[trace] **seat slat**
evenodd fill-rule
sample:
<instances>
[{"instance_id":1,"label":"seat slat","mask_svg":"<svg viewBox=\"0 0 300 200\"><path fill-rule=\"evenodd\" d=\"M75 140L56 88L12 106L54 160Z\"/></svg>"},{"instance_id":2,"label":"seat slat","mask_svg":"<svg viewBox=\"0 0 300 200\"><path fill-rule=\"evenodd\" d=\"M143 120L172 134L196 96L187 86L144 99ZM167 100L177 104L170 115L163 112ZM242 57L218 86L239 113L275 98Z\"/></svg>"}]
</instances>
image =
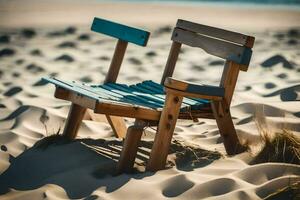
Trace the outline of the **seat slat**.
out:
<instances>
[{"instance_id":1,"label":"seat slat","mask_svg":"<svg viewBox=\"0 0 300 200\"><path fill-rule=\"evenodd\" d=\"M113 91L113 92L121 95L124 97L120 100L122 101L124 98L125 100L127 99L131 100L137 104L139 104L150 107L151 108L156 109L161 108L161 106L154 103L152 103L148 101L146 101L142 98L129 93L124 92L114 88L115 87L108 86L106 83L105 85L101 85L101 87L106 89L109 90Z\"/></svg>"},{"instance_id":2,"label":"seat slat","mask_svg":"<svg viewBox=\"0 0 300 200\"><path fill-rule=\"evenodd\" d=\"M162 107L163 105L163 103L155 101L154 102L152 98L150 101L144 97L133 93L133 91L127 90L126 90L117 84L113 83L109 83L104 85L107 86L111 88L117 90L114 92L119 93L127 97L129 94L129 97L133 97L139 101L146 103L151 103L149 104L157 105L157 107Z\"/></svg>"},{"instance_id":3,"label":"seat slat","mask_svg":"<svg viewBox=\"0 0 300 200\"><path fill-rule=\"evenodd\" d=\"M57 87L62 88L75 94L93 99L96 102L101 102L106 104L110 104L128 106L139 107L151 109L161 111L164 105L165 99L165 95L164 91L163 86L152 81L145 81L141 83L134 85L127 86L127 85L115 83L108 83L101 85L89 85L78 82L72 81L63 81L56 78L42 78L46 81L56 85ZM183 103L181 107L181 112L187 113L193 110L198 110L207 106L210 101L204 101L200 99L196 99L184 98Z\"/></svg>"},{"instance_id":4,"label":"seat slat","mask_svg":"<svg viewBox=\"0 0 300 200\"><path fill-rule=\"evenodd\" d=\"M133 88L128 87L127 85L121 84L114 84L119 87L117 88L119 89L126 92L130 92L135 95L139 95L141 97L146 99L147 100L153 101L161 105L163 105L165 101L160 98L153 96L155 95L150 94L147 92L140 92L137 90Z\"/></svg>"},{"instance_id":5,"label":"seat slat","mask_svg":"<svg viewBox=\"0 0 300 200\"><path fill-rule=\"evenodd\" d=\"M148 94L148 92L144 90L144 93L139 93L137 88L140 88L138 87L130 87L133 88L133 92L132 90L128 90L130 91L128 92L132 91L133 94L135 94L143 96L146 100L148 99L156 101L158 101L158 102L162 108L164 105L165 99L165 95L160 95L160 97L156 97L156 95L152 94ZM204 105L200 105L203 103L198 104L200 103L197 104L197 102L193 101L193 103L190 102L193 100L188 99L184 99L187 101L182 103L181 108L184 110L195 109L199 109ZM124 90L129 89L130 88L126 85L120 84L117 85L121 87L118 89L122 89L122 86ZM187 108L187 107L191 107L192 108ZM131 85L134 86L136 85ZM185 103L188 102L190 103ZM198 105L195 105L196 104Z\"/></svg>"}]
</instances>

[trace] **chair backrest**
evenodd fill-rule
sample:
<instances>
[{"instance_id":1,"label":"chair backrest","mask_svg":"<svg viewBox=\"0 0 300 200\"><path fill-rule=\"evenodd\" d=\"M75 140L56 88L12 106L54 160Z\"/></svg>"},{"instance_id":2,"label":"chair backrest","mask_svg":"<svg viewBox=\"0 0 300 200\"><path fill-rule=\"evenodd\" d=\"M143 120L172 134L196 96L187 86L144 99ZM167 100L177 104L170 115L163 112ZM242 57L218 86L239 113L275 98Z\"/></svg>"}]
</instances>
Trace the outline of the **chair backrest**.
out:
<instances>
[{"instance_id":1,"label":"chair backrest","mask_svg":"<svg viewBox=\"0 0 300 200\"><path fill-rule=\"evenodd\" d=\"M95 17L92 24L91 29L93 31L107 35L118 39L118 40L110 66L108 72L104 81L104 83L109 83L116 82L120 69L125 53L128 43L128 42L133 43L140 46L146 46L150 35L150 33L146 31L121 24Z\"/></svg>"},{"instance_id":2,"label":"chair backrest","mask_svg":"<svg viewBox=\"0 0 300 200\"><path fill-rule=\"evenodd\" d=\"M220 87L225 87L225 99L229 105L231 101L239 71L247 71L252 54L252 48L254 44L254 37L222 29L199 24L179 19L173 31L172 37L173 43L169 55L162 79L160 84L164 84L165 79L172 76L175 68L176 63L182 44L194 47L198 47L210 54L222 58L226 60L220 84Z\"/></svg>"},{"instance_id":3,"label":"chair backrest","mask_svg":"<svg viewBox=\"0 0 300 200\"><path fill-rule=\"evenodd\" d=\"M107 35L127 42L133 43L137 45L144 46L148 45L147 44L150 33L146 31L139 29L131 27L117 23L103 19L95 17L92 24L91 29L93 31Z\"/></svg>"},{"instance_id":4,"label":"chair backrest","mask_svg":"<svg viewBox=\"0 0 300 200\"><path fill-rule=\"evenodd\" d=\"M254 44L254 37L222 29L199 24L179 19L173 32L172 39L174 41L194 47L197 47L201 48L208 53L224 59L228 61L232 61L240 65L240 70L247 71L251 57L252 53L251 49Z\"/></svg>"}]
</instances>

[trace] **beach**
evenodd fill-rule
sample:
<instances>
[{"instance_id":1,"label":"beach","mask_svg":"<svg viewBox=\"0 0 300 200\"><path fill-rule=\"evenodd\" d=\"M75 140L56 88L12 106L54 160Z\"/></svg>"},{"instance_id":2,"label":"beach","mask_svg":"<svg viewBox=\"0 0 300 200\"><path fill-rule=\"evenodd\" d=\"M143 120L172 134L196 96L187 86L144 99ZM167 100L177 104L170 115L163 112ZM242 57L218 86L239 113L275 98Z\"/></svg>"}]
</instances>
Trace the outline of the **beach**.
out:
<instances>
[{"instance_id":1,"label":"beach","mask_svg":"<svg viewBox=\"0 0 300 200\"><path fill-rule=\"evenodd\" d=\"M272 135L287 131L299 137L300 127L300 7L261 6L202 4L150 3L137 3L66 0L42 1L34 0L12 1L0 0L0 199L105 199L109 200L124 199L264 199L273 194L300 181L300 163L268 162L258 162L254 158L262 146L262 132ZM94 17L99 17L146 30L151 32L147 47L129 44L117 82L129 84L134 84L146 80L152 80L159 83L165 66L172 43L171 38L172 30L179 18L210 26L214 26L254 36L255 40L251 62L247 72L240 72L231 105L231 112L239 140L250 147L248 151L234 156L227 156L215 120L199 118L197 123L190 120L178 120L175 130L166 169L154 173L144 171L157 127L150 127L144 130L133 174L116 174L115 169L122 147L122 139L115 138L112 129L102 115L87 115L82 122L76 140L70 141L51 136L62 132L71 103L54 98L55 87L42 81L42 77L54 76L64 80L73 80L93 84L102 83L108 70L116 43L116 39L90 31L90 27ZM219 84L223 69L224 61L199 49L183 46L174 73L174 77L182 80L213 85ZM134 119L126 118L126 126L134 124Z\"/></svg>"}]
</instances>

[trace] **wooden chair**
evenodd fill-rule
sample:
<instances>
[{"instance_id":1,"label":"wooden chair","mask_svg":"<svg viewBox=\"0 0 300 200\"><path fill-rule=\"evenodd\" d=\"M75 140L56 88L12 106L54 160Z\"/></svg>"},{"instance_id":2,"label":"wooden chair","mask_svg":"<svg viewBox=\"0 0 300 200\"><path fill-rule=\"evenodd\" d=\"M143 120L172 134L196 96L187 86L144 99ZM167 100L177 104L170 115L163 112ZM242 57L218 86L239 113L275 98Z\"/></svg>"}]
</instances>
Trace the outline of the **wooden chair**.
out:
<instances>
[{"instance_id":1,"label":"wooden chair","mask_svg":"<svg viewBox=\"0 0 300 200\"><path fill-rule=\"evenodd\" d=\"M133 36L124 39L118 35L112 35L110 31L115 31L124 26L101 20L96 18L91 29L119 38L119 40L109 71L103 85L87 85L80 83L63 81L53 78L45 78L45 80L56 85L55 97L71 101L72 104L63 134L70 138L75 138L81 120L87 107L97 113L106 114L117 136L123 137L123 133L119 134L117 126L122 119L118 117L136 118L134 125L128 128L119 162L117 167L119 172L129 171L132 169L143 130L147 126L158 126L149 161L147 165L147 170L156 171L164 168L177 119L188 119L205 118L216 119L220 133L223 138L226 151L230 156L245 150L240 144L233 123L230 112L230 104L236 83L239 71L247 71L251 56L255 37L248 36L238 33L198 24L183 20L178 20L177 24L173 31L172 38L173 42L164 72L160 84L150 81L146 81L133 85L129 85L115 83L126 47L127 41L132 42L143 38L145 42L139 43L145 45L149 35L147 32L137 32L144 35L140 38L133 30ZM171 78L182 44L201 48L208 53L226 60L221 80L219 86L214 86L191 83ZM114 28L100 28L96 23L112 23ZM125 36L130 32L131 28L127 27ZM111 116L120 116L114 118Z\"/></svg>"}]
</instances>

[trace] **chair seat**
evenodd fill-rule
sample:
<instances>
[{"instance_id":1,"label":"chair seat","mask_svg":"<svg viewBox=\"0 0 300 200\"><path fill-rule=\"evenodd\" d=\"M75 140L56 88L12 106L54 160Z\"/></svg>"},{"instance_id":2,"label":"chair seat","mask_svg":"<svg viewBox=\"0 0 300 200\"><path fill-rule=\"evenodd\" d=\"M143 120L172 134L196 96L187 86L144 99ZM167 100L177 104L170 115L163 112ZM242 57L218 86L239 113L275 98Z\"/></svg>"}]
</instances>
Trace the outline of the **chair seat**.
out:
<instances>
[{"instance_id":1,"label":"chair seat","mask_svg":"<svg viewBox=\"0 0 300 200\"><path fill-rule=\"evenodd\" d=\"M124 110L127 107L132 108L140 108L146 110L150 110L159 113L162 111L164 104L166 95L164 91L164 86L154 82L150 80L144 81L140 83L132 85L121 84L117 83L110 83L95 85L88 84L72 81L63 81L56 78L43 78L44 81L54 84L56 87L61 88L78 96L84 97L84 99L90 99L94 101L97 105L91 108L97 113L101 113L102 108L98 108L104 105L108 106L111 105L115 108L119 106L124 107L122 116L127 114L126 113ZM211 113L210 102L209 100L192 98L184 98L181 106L179 118L186 119L193 119L199 117L205 117L210 118ZM63 99L73 101L70 97L68 98L61 98ZM155 118L159 118L158 114ZM80 103L80 101L74 103ZM61 97L55 95L59 98Z\"/></svg>"}]
</instances>

